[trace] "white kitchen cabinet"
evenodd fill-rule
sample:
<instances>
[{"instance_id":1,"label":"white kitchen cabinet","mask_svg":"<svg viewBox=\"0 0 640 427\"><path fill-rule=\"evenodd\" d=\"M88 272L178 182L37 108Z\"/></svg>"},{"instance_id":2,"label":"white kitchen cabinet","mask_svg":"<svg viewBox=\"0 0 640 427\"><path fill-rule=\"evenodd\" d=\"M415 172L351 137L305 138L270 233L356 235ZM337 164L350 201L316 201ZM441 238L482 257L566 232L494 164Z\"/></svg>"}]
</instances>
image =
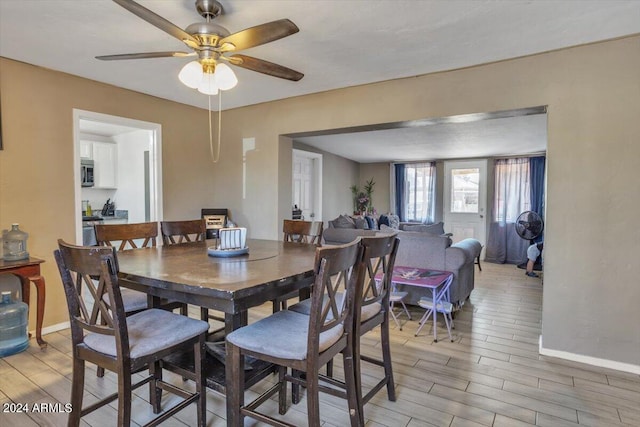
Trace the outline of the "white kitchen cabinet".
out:
<instances>
[{"instance_id":1,"label":"white kitchen cabinet","mask_svg":"<svg viewBox=\"0 0 640 427\"><path fill-rule=\"evenodd\" d=\"M93 159L93 144L91 141L87 141L81 140L80 143L80 157L86 159Z\"/></svg>"},{"instance_id":2,"label":"white kitchen cabinet","mask_svg":"<svg viewBox=\"0 0 640 427\"><path fill-rule=\"evenodd\" d=\"M117 144L101 142L92 142L92 152L94 163L94 188L102 188L113 189L117 188Z\"/></svg>"}]
</instances>

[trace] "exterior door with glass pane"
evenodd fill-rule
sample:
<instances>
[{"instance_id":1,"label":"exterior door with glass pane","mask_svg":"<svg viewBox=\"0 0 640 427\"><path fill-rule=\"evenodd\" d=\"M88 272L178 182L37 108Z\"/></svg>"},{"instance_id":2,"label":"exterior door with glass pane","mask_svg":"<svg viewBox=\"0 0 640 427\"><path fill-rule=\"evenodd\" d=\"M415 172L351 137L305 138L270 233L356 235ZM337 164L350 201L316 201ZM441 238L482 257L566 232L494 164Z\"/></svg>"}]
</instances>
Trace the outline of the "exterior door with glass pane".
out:
<instances>
[{"instance_id":1,"label":"exterior door with glass pane","mask_svg":"<svg viewBox=\"0 0 640 427\"><path fill-rule=\"evenodd\" d=\"M486 242L486 216L487 160L474 160L472 161L447 161L444 165L444 227L446 232L453 233L452 239L454 243L467 238L474 238L480 241L483 246Z\"/></svg>"}]
</instances>

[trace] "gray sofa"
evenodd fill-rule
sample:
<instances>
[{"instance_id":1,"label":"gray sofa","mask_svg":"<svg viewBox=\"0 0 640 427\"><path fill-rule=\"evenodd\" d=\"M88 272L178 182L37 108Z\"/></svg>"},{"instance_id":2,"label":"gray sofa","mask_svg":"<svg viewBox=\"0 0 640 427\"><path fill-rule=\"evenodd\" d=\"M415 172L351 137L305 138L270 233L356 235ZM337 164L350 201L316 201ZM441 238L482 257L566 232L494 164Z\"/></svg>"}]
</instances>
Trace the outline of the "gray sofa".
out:
<instances>
[{"instance_id":1,"label":"gray sofa","mask_svg":"<svg viewBox=\"0 0 640 427\"><path fill-rule=\"evenodd\" d=\"M361 236L375 236L377 231L378 230L373 230L361 228L357 228L355 221L352 218L353 224L353 229L345 223L341 224L341 219L349 217L342 215L342 216L332 221L327 221L327 226L323 232L323 236L324 244L331 245L339 245L352 242L352 241ZM359 223L358 226L363 227ZM348 220L342 220L344 222Z\"/></svg>"},{"instance_id":2,"label":"gray sofa","mask_svg":"<svg viewBox=\"0 0 640 427\"><path fill-rule=\"evenodd\" d=\"M474 287L474 262L481 250L480 242L475 239L465 239L452 245L450 237L421 232L409 231L398 231L400 242L396 259L395 265L449 271L453 272L454 278L450 288L450 294L451 302L457 307L461 306L471 293ZM422 296L431 296L431 290L412 286L397 285L398 290L409 292L404 301L415 305Z\"/></svg>"}]
</instances>

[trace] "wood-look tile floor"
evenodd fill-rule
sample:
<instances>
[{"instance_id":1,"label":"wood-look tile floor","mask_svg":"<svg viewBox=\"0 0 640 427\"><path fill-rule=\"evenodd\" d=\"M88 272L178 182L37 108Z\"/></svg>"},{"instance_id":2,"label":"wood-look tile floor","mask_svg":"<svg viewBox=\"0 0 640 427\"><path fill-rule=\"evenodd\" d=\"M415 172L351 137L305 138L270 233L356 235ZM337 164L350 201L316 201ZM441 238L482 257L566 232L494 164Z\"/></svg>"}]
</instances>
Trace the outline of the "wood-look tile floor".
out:
<instances>
[{"instance_id":1,"label":"wood-look tile floor","mask_svg":"<svg viewBox=\"0 0 640 427\"><path fill-rule=\"evenodd\" d=\"M525 277L524 272L512 266L483 263L483 272L476 271L476 288L455 321L454 342L449 341L441 318L438 331L439 343L432 342L431 332L426 326L418 337L414 336L421 310L412 307L413 321L401 316L403 331L392 324L392 348L397 402L388 402L385 390L380 391L365 408L367 426L457 426L520 426L527 425L550 426L640 426L640 376L538 355L538 339L541 332L542 287L540 279ZM71 381L71 362L69 329L44 336L50 347L42 352L33 341L27 351L0 360L0 426L66 426L67 415L61 406L69 401ZM348 426L346 404L340 399L322 394L321 415L324 426ZM94 367L88 367L86 375L85 404L116 390L116 377L109 372L103 379L96 378ZM225 426L225 396L209 391L208 396L208 426ZM115 426L117 407L112 404L83 418L82 426ZM148 401L148 387L141 387L133 401L134 422L141 425L152 416ZM306 403L305 399L290 408L285 418L289 423L306 426ZM171 426L196 425L194 407L184 410L164 424ZM363 354L379 355L379 331L375 330L363 338L362 349ZM380 376L381 370L364 364L363 385L368 387ZM268 313L271 306L266 305L250 312L250 318L255 319ZM269 385L271 378L247 392L247 398L251 398ZM28 404L30 413L15 413L10 403ZM267 411L277 413L277 403L266 403ZM169 374L171 380L181 384L181 379ZM341 364L337 357L335 371L340 372ZM162 400L165 405L174 399L169 396ZM246 425L258 425L248 420Z\"/></svg>"}]
</instances>

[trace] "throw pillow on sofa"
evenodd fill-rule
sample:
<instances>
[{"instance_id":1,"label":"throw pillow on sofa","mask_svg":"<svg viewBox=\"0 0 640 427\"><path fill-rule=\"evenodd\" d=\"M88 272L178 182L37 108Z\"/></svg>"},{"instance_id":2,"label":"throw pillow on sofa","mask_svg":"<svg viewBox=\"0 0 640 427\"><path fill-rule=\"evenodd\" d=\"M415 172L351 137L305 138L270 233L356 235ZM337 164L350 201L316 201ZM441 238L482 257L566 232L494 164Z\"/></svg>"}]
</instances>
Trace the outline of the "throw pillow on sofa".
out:
<instances>
[{"instance_id":1,"label":"throw pillow on sofa","mask_svg":"<svg viewBox=\"0 0 640 427\"><path fill-rule=\"evenodd\" d=\"M355 228L358 229L369 229L368 223L365 218L358 217L356 218L355 219Z\"/></svg>"},{"instance_id":2,"label":"throw pillow on sofa","mask_svg":"<svg viewBox=\"0 0 640 427\"><path fill-rule=\"evenodd\" d=\"M340 215L339 217L332 221L333 227L336 228L342 228L355 229L356 225L353 219L348 216L344 215Z\"/></svg>"},{"instance_id":3,"label":"throw pillow on sofa","mask_svg":"<svg viewBox=\"0 0 640 427\"><path fill-rule=\"evenodd\" d=\"M379 229L378 222L376 218L368 215L365 218L368 224L370 230L375 230Z\"/></svg>"},{"instance_id":4,"label":"throw pillow on sofa","mask_svg":"<svg viewBox=\"0 0 640 427\"><path fill-rule=\"evenodd\" d=\"M390 227L397 230L399 229L400 220L398 215L396 215L390 214L389 216L388 214L389 227Z\"/></svg>"}]
</instances>

